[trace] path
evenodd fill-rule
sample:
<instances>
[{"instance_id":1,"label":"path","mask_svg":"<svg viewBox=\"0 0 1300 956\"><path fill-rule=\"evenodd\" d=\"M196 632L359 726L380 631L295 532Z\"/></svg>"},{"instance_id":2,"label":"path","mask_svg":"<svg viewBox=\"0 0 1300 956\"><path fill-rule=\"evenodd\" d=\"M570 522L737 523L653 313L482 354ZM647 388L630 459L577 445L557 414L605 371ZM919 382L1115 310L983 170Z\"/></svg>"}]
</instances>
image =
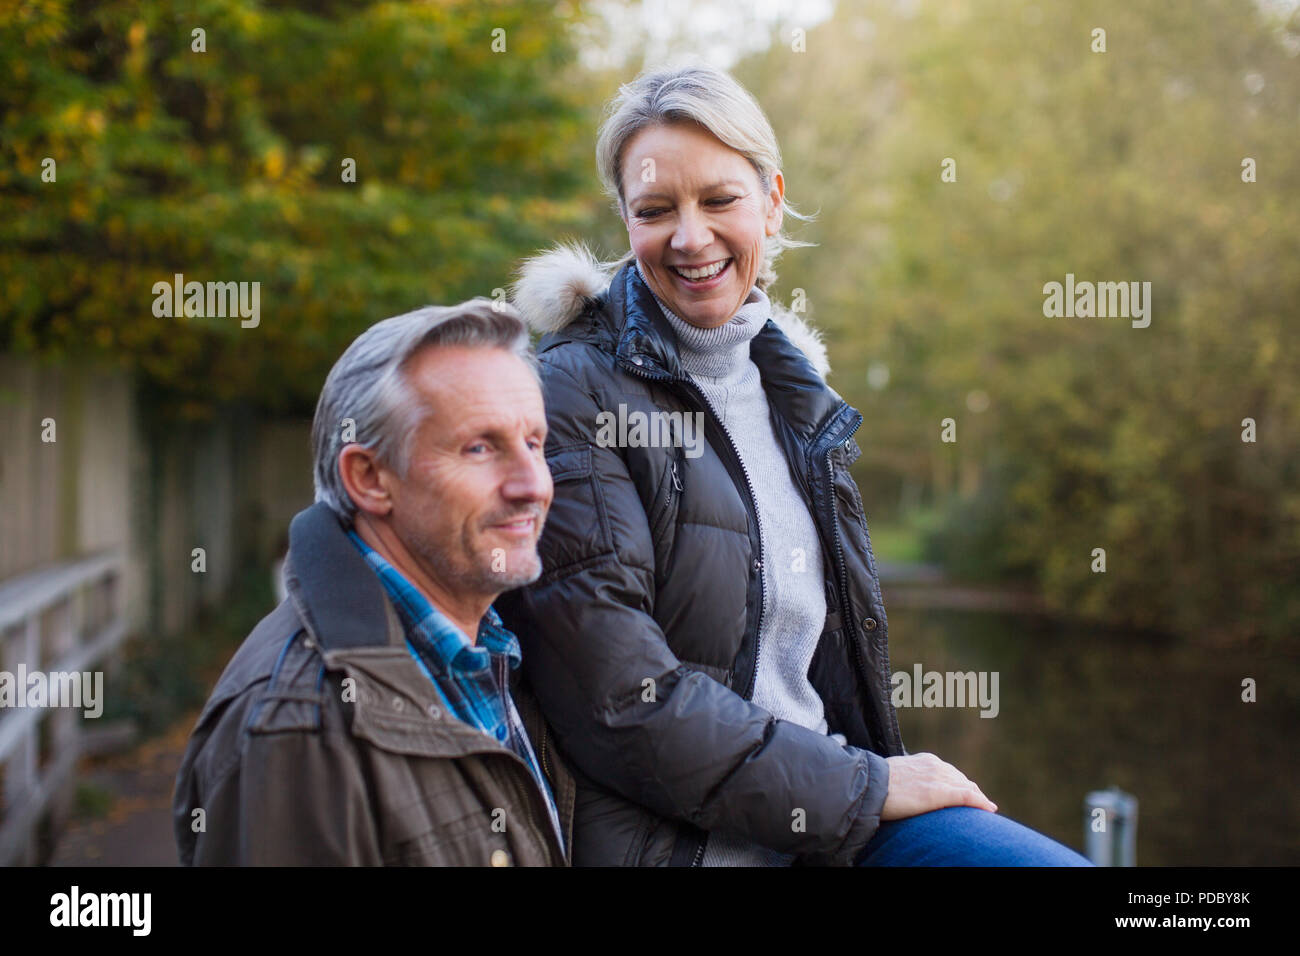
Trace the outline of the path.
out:
<instances>
[{"instance_id":1,"label":"path","mask_svg":"<svg viewBox=\"0 0 1300 956\"><path fill-rule=\"evenodd\" d=\"M97 819L73 819L60 836L49 864L53 866L178 866L178 861L171 819L171 804L176 772L189 734L197 715L192 713L177 723L169 732L119 756L95 759L77 778L80 784L90 784L112 794L113 801L108 813Z\"/></svg>"}]
</instances>

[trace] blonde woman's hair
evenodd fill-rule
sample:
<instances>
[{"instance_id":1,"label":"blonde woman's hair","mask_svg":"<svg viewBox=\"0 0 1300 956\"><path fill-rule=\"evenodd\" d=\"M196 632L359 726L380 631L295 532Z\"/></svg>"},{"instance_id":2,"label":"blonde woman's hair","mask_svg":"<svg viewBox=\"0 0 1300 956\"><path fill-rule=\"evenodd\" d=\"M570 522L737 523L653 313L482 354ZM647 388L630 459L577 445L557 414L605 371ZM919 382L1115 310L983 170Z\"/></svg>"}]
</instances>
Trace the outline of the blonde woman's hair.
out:
<instances>
[{"instance_id":1,"label":"blonde woman's hair","mask_svg":"<svg viewBox=\"0 0 1300 956\"><path fill-rule=\"evenodd\" d=\"M781 169L781 155L773 129L755 98L728 73L701 61L693 61L679 65L647 70L630 83L622 85L607 107L596 145L597 167L604 187L621 216L627 211L620 169L627 143L640 131L648 127L688 122L698 124L726 145L743 155L756 171L764 193L770 192L773 175ZM765 240L765 257L755 283L764 290L775 281L774 262L784 249L813 244L788 238L783 231ZM810 217L800 214L782 197L783 214L806 222ZM620 262L630 261L633 255L629 252Z\"/></svg>"}]
</instances>

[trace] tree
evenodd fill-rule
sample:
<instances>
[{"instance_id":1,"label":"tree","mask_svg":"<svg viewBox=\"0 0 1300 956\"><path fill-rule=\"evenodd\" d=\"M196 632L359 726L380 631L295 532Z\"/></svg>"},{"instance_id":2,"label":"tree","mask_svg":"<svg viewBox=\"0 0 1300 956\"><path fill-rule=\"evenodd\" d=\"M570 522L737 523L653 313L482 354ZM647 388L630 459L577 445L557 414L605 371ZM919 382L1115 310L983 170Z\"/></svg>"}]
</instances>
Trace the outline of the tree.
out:
<instances>
[{"instance_id":1,"label":"tree","mask_svg":"<svg viewBox=\"0 0 1300 956\"><path fill-rule=\"evenodd\" d=\"M204 417L225 401L246 398L269 410L309 412L329 366L347 342L373 321L432 302L451 302L505 288L517 259L566 232L581 232L598 207L585 86L572 81L570 26L583 14L544 2L249 4L240 0L78 3L45 0L14 5L0 19L0 115L0 349L46 355L95 354L140 372L175 412ZM155 282L259 282L260 322L245 329L237 316L155 316Z\"/></svg>"},{"instance_id":2,"label":"tree","mask_svg":"<svg viewBox=\"0 0 1300 956\"><path fill-rule=\"evenodd\" d=\"M865 412L859 473L871 489L887 485L881 474L925 482L947 511L946 560L965 534L969 553L1001 575L1031 574L1053 606L1067 613L1219 639L1292 633L1300 617L1300 351L1287 347L1300 293L1300 160L1293 146L1300 101L1300 20L1244 0L1205 0L1192 4L1055 4L1016 0L990 5L951 1L922 4L844 3L829 22L809 32L804 55L782 42L738 71L768 109L784 146L788 195L820 216L806 235L820 247L788 255L781 287L804 289L816 322L830 332L836 385ZM1069 274L1080 280L1151 282L1151 325L1137 329L1125 318L1048 318L1043 287ZM865 387L872 362L889 368L887 388ZM941 419L957 420L957 442L939 442ZM1260 424L1256 443L1241 440L1246 417ZM1108 552L1106 572L1093 571L1092 551ZM1243 181L1245 158L1255 163L1256 182ZM1095 51L1098 27L1106 30L1106 52ZM956 177L944 177L944 159L953 159Z\"/></svg>"}]
</instances>

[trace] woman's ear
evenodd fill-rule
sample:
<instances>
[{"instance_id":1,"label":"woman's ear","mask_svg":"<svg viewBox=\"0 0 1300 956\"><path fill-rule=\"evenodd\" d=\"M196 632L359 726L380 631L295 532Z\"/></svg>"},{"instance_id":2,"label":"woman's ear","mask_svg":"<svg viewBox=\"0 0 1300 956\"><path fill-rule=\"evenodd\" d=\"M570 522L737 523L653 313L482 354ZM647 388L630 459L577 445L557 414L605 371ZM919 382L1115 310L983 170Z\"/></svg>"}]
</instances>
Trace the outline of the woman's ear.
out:
<instances>
[{"instance_id":1,"label":"woman's ear","mask_svg":"<svg viewBox=\"0 0 1300 956\"><path fill-rule=\"evenodd\" d=\"M765 223L765 231L767 236L773 236L779 233L783 220L784 179L782 173L778 170L773 173L771 179L771 185L767 196L769 205Z\"/></svg>"}]
</instances>

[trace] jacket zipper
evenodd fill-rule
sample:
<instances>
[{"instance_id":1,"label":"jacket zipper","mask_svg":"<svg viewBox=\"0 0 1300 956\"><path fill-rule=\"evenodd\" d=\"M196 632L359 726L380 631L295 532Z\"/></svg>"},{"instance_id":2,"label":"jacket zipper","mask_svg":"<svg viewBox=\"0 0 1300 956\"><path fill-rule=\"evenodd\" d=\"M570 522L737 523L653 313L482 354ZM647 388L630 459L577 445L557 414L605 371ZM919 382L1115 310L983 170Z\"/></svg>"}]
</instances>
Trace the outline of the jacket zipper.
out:
<instances>
[{"instance_id":1,"label":"jacket zipper","mask_svg":"<svg viewBox=\"0 0 1300 956\"><path fill-rule=\"evenodd\" d=\"M705 394L693 381L649 373L630 363L622 363L624 368L632 369L635 374L646 379L683 385L694 393L703 406L707 409L726 439L744 480L747 497L758 531L758 555L754 569L758 574L758 581L760 600L755 630L755 654L753 667L743 699L751 700L757 676L761 650L761 625L766 602L766 592L763 579L763 544L761 519L752 488L751 478L730 434ZM700 865L704 854L708 835L706 831L698 846L690 866L695 867ZM673 469L674 489L681 490L674 461Z\"/></svg>"},{"instance_id":2,"label":"jacket zipper","mask_svg":"<svg viewBox=\"0 0 1300 956\"><path fill-rule=\"evenodd\" d=\"M504 743L504 750L525 769L531 785L525 789L532 795L526 797L524 802L529 808L535 832L545 830L555 830L559 814L558 802L556 806L556 821L552 821L549 810L545 805L546 799L533 772L522 755L515 749L516 733L507 709L506 719L507 739ZM498 691L504 700L508 699L509 689L507 663L504 655L497 655L497 665ZM536 805L538 801L542 802L544 815L539 819ZM562 836L557 833L557 842L562 851L566 850ZM545 769L544 757L539 757L544 773Z\"/></svg>"},{"instance_id":3,"label":"jacket zipper","mask_svg":"<svg viewBox=\"0 0 1300 956\"><path fill-rule=\"evenodd\" d=\"M761 652L761 628L766 602L766 593L763 576L763 528L761 516L752 489L752 480L730 434L722 423L714 408L702 391L694 382L687 382L712 415L726 438L735 459L739 465L745 484L748 498L758 531L758 555L753 569L759 574L760 603L755 631L755 658L748 684L743 696L747 700L751 700L755 688Z\"/></svg>"},{"instance_id":4,"label":"jacket zipper","mask_svg":"<svg viewBox=\"0 0 1300 956\"><path fill-rule=\"evenodd\" d=\"M715 409L699 387L690 379L677 379L670 376L658 376L644 371L634 365L627 365L639 376L652 380L665 381L683 385L693 392L703 406L707 409L726 439L734 459L739 466L745 485L746 494L758 533L758 555L754 569L759 575L760 602L755 632L755 652L754 665L744 695L745 700L750 700L755 686L761 651L760 637L762 620L766 602L766 592L763 579L763 543L761 518L752 489L752 480L730 434L722 423ZM676 478L676 471L674 462L674 487L681 491L680 483Z\"/></svg>"},{"instance_id":5,"label":"jacket zipper","mask_svg":"<svg viewBox=\"0 0 1300 956\"><path fill-rule=\"evenodd\" d=\"M553 787L555 786L555 781L547 762L547 740L548 736L546 723L544 717L542 719L542 732L540 746L540 758L543 772L551 782Z\"/></svg>"},{"instance_id":6,"label":"jacket zipper","mask_svg":"<svg viewBox=\"0 0 1300 956\"><path fill-rule=\"evenodd\" d=\"M669 474L669 482L665 491L661 509L656 498L654 508L661 511L661 516L652 529L653 536L657 538L666 524L666 520L670 514L674 493L680 495L683 490L683 486L679 475L677 458L680 454L680 449L676 449L677 454L671 464Z\"/></svg>"},{"instance_id":7,"label":"jacket zipper","mask_svg":"<svg viewBox=\"0 0 1300 956\"><path fill-rule=\"evenodd\" d=\"M533 827L533 833L548 832L553 834L555 842L561 852L561 858L568 862L568 853L561 834L556 832L556 823L552 821L548 810L545 805L545 799L532 772L528 767L524 759L512 750L507 749L507 753L522 768L529 781L529 785L525 786L515 774L515 781L523 798L523 804L527 809L530 823ZM538 811L538 803L542 804L540 815Z\"/></svg>"},{"instance_id":8,"label":"jacket zipper","mask_svg":"<svg viewBox=\"0 0 1300 956\"><path fill-rule=\"evenodd\" d=\"M828 499L831 505L832 529L840 591L840 601L843 619L849 629L850 637L857 624L852 615L852 609L848 599L848 577L839 530L838 507L836 503L834 483L834 466L831 458L833 450L845 446L863 423L860 414L856 423L842 441L827 450L826 459L828 478L830 486ZM859 641L852 640L859 671L870 687L869 674ZM891 725L895 740L901 744L901 735L893 708L889 709ZM881 741L882 746L887 746L894 741Z\"/></svg>"}]
</instances>

